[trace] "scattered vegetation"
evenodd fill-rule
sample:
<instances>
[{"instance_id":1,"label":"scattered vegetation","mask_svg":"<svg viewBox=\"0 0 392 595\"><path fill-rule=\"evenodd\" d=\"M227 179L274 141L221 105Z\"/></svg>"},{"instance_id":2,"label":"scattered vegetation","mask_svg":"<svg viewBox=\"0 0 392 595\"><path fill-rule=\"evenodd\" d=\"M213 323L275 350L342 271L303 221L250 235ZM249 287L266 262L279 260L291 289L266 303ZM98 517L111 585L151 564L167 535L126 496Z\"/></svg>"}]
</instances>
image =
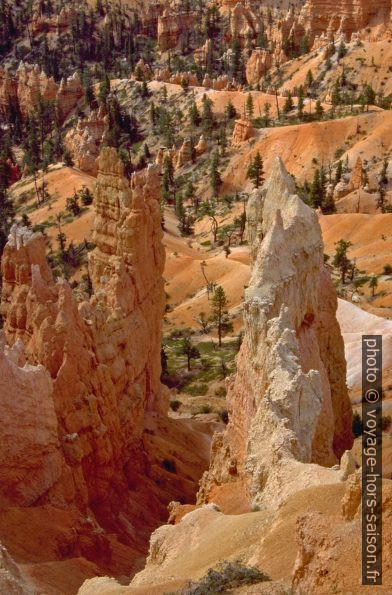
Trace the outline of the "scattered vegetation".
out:
<instances>
[{"instance_id":1,"label":"scattered vegetation","mask_svg":"<svg viewBox=\"0 0 392 595\"><path fill-rule=\"evenodd\" d=\"M256 568L252 567L247 567L236 561L232 562L224 561L215 569L209 569L207 573L201 580L196 583L190 582L188 586L181 591L181 595L213 595L220 593L228 592L232 589L238 588L245 585L251 585L263 582L270 581L270 577Z\"/></svg>"}]
</instances>

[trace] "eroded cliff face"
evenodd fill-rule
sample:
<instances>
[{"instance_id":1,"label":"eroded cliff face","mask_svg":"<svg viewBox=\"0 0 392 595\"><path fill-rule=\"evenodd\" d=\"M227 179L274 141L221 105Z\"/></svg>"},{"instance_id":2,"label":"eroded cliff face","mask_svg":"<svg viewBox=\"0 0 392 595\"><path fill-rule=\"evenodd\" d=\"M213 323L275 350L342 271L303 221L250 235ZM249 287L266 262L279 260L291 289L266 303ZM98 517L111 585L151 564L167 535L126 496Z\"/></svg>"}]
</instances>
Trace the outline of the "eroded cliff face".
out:
<instances>
[{"instance_id":1,"label":"eroded cliff face","mask_svg":"<svg viewBox=\"0 0 392 595\"><path fill-rule=\"evenodd\" d=\"M190 35L194 26L194 14L189 12L173 12L170 8L166 8L161 16L158 17L157 34L157 40L158 46L161 51L165 51L177 47L181 39L186 43L186 37Z\"/></svg>"},{"instance_id":2,"label":"eroded cliff face","mask_svg":"<svg viewBox=\"0 0 392 595\"><path fill-rule=\"evenodd\" d=\"M351 408L345 383L346 369L343 343L336 317L337 299L329 274L323 263L323 248L317 215L296 196L293 180L286 172L281 161L277 159L271 177L263 190L254 192L248 203L248 233L252 262L252 277L244 300L244 339L238 358L236 375L230 379L228 387L230 418L226 431L214 439L211 469L204 475L198 502L219 501L219 491L223 492L226 484L233 482L244 488L245 497L255 505L274 509L292 493L309 485L338 481L336 470L329 469L353 443L351 428Z\"/></svg>"},{"instance_id":3,"label":"eroded cliff face","mask_svg":"<svg viewBox=\"0 0 392 595\"><path fill-rule=\"evenodd\" d=\"M341 503L341 514L333 516L316 512L305 514L297 519L296 538L298 545L298 552L293 572L292 586L295 592L316 593L324 593L332 590L337 583L342 592L351 592L354 588L357 593L370 594L375 588L371 586L362 586L362 548L361 544L362 528L362 471L360 469L349 477ZM381 592L389 593L392 577L392 566L390 554L390 547L392 526L390 513L392 497L392 486L390 480L383 480L382 506L383 520L382 550L383 586L379 588Z\"/></svg>"},{"instance_id":4,"label":"eroded cliff face","mask_svg":"<svg viewBox=\"0 0 392 595\"><path fill-rule=\"evenodd\" d=\"M339 33L344 34L349 41L352 34L368 27L376 26L381 24L388 25L390 20L391 12L391 0L377 0L373 3L366 0L339 0L336 2L321 0L308 0L301 13L301 21L311 38L325 34L330 38Z\"/></svg>"},{"instance_id":5,"label":"eroded cliff face","mask_svg":"<svg viewBox=\"0 0 392 595\"><path fill-rule=\"evenodd\" d=\"M127 179L114 149L106 148L101 150L95 198L94 249L90 256L89 271L94 291L92 297L81 293L74 294L65 280L54 281L46 261L44 238L25 229L13 228L3 255L2 313L4 317L4 338L0 351L0 438L1 442L0 537L17 561L30 557L31 562L43 563L47 560L73 560L76 582L100 572L131 574L145 553L149 532L167 517L166 505L173 499L191 500L196 492L198 478L207 465L210 428L202 424L196 429L185 423L176 424L166 418L167 400L160 382L161 323L164 309L163 272L165 256L162 241L159 168L151 166ZM31 536L32 518L47 518L49 527L39 527ZM46 586L44 569L35 567L30 572L39 574L42 585ZM62 593L75 592L79 584L64 584ZM23 546L18 541L25 531L27 536ZM52 536L43 538L42 531L49 531ZM169 472L165 459L172 462ZM52 544L61 540L61 548Z\"/></svg>"},{"instance_id":6,"label":"eroded cliff face","mask_svg":"<svg viewBox=\"0 0 392 595\"><path fill-rule=\"evenodd\" d=\"M80 78L77 73L57 84L52 77L48 77L42 69L37 65L25 64L21 62L14 76L6 69L0 68L0 107L3 111L7 109L10 103L19 107L23 116L26 116L36 108L39 97L52 102L56 105L59 119L63 122L77 103L83 94L83 90Z\"/></svg>"}]
</instances>

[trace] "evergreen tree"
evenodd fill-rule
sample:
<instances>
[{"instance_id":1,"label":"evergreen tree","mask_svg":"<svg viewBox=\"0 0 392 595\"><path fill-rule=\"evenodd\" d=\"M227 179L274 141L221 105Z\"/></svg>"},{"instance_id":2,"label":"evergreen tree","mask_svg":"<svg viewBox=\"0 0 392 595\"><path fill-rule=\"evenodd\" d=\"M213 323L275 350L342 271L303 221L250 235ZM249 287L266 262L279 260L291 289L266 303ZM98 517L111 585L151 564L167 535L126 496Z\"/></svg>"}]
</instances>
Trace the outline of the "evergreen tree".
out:
<instances>
[{"instance_id":1,"label":"evergreen tree","mask_svg":"<svg viewBox=\"0 0 392 595\"><path fill-rule=\"evenodd\" d=\"M263 115L264 121L264 125L265 127L269 127L270 121L270 116L271 104L267 102L268 103L265 103L263 108L264 116Z\"/></svg>"},{"instance_id":2,"label":"evergreen tree","mask_svg":"<svg viewBox=\"0 0 392 595\"><path fill-rule=\"evenodd\" d=\"M308 87L312 86L314 79L312 71L309 69L307 72L306 78L306 82Z\"/></svg>"},{"instance_id":3,"label":"evergreen tree","mask_svg":"<svg viewBox=\"0 0 392 595\"><path fill-rule=\"evenodd\" d=\"M211 133L214 126L214 117L212 109L212 100L204 93L202 101L203 105L202 112L202 122L203 130L207 133Z\"/></svg>"},{"instance_id":4,"label":"evergreen tree","mask_svg":"<svg viewBox=\"0 0 392 595\"><path fill-rule=\"evenodd\" d=\"M303 116L304 104L304 98L305 94L304 93L304 89L302 85L299 87L298 96L298 116L301 120Z\"/></svg>"},{"instance_id":5,"label":"evergreen tree","mask_svg":"<svg viewBox=\"0 0 392 595\"><path fill-rule=\"evenodd\" d=\"M217 197L219 193L219 190L222 184L222 180L219 171L219 157L217 152L215 152L212 159L211 163L210 174L210 183L213 194L213 196Z\"/></svg>"},{"instance_id":6,"label":"evergreen tree","mask_svg":"<svg viewBox=\"0 0 392 595\"><path fill-rule=\"evenodd\" d=\"M263 166L263 162L260 154L258 150L253 160L252 159L250 163L247 172L247 176L246 174L247 179L251 179L253 183L255 188L259 188L261 184L264 180L263 173L264 175Z\"/></svg>"},{"instance_id":7,"label":"evergreen tree","mask_svg":"<svg viewBox=\"0 0 392 595\"><path fill-rule=\"evenodd\" d=\"M375 294L375 291L378 286L378 278L376 275L372 275L370 278L369 282L369 286L371 289L372 298L374 298Z\"/></svg>"},{"instance_id":8,"label":"evergreen tree","mask_svg":"<svg viewBox=\"0 0 392 595\"><path fill-rule=\"evenodd\" d=\"M200 125L201 121L201 116L195 101L193 101L189 109L189 118L192 125L193 126L197 127Z\"/></svg>"},{"instance_id":9,"label":"evergreen tree","mask_svg":"<svg viewBox=\"0 0 392 595\"><path fill-rule=\"evenodd\" d=\"M340 82L338 78L335 82L333 89L331 99L333 109L334 108L339 105L341 104L340 84Z\"/></svg>"},{"instance_id":10,"label":"evergreen tree","mask_svg":"<svg viewBox=\"0 0 392 595\"><path fill-rule=\"evenodd\" d=\"M215 289L212 300L212 314L211 319L213 323L216 327L218 332L218 344L220 348L222 344L222 337L226 332L230 332L233 330L233 326L230 321L228 312L227 307L229 303L223 287L219 286Z\"/></svg>"},{"instance_id":11,"label":"evergreen tree","mask_svg":"<svg viewBox=\"0 0 392 595\"><path fill-rule=\"evenodd\" d=\"M367 107L367 112L369 109L369 105L374 105L376 102L376 94L374 90L371 85L367 84L366 84L364 88L363 95L366 107Z\"/></svg>"},{"instance_id":12,"label":"evergreen tree","mask_svg":"<svg viewBox=\"0 0 392 595\"><path fill-rule=\"evenodd\" d=\"M348 259L347 255L348 249L352 246L351 242L342 239L335 243L336 251L333 261L333 266L340 270L342 284L344 285L346 280L346 276L349 270L352 265L351 261Z\"/></svg>"},{"instance_id":13,"label":"evergreen tree","mask_svg":"<svg viewBox=\"0 0 392 595\"><path fill-rule=\"evenodd\" d=\"M228 102L226 105L225 110L225 114L228 121L237 117L237 113L235 108L230 98Z\"/></svg>"},{"instance_id":14,"label":"evergreen tree","mask_svg":"<svg viewBox=\"0 0 392 595\"><path fill-rule=\"evenodd\" d=\"M225 157L226 153L227 145L227 140L226 129L223 125L219 130L219 136L218 141L220 148L220 153L222 157Z\"/></svg>"},{"instance_id":15,"label":"evergreen tree","mask_svg":"<svg viewBox=\"0 0 392 595\"><path fill-rule=\"evenodd\" d=\"M291 92L289 90L288 93L284 106L283 110L285 114L289 113L293 108L294 106Z\"/></svg>"},{"instance_id":16,"label":"evergreen tree","mask_svg":"<svg viewBox=\"0 0 392 595\"><path fill-rule=\"evenodd\" d=\"M324 113L324 109L319 99L316 102L316 109L315 107L316 115L317 119L322 119Z\"/></svg>"},{"instance_id":17,"label":"evergreen tree","mask_svg":"<svg viewBox=\"0 0 392 595\"><path fill-rule=\"evenodd\" d=\"M186 356L187 360L187 368L188 372L191 371L191 363L193 359L200 358L200 353L198 349L192 344L191 337L188 332L185 336L180 339L179 345L176 351L180 355Z\"/></svg>"},{"instance_id":18,"label":"evergreen tree","mask_svg":"<svg viewBox=\"0 0 392 595\"><path fill-rule=\"evenodd\" d=\"M336 167L335 180L335 184L339 183L342 177L343 173L343 164L341 160L340 159Z\"/></svg>"},{"instance_id":19,"label":"evergreen tree","mask_svg":"<svg viewBox=\"0 0 392 595\"><path fill-rule=\"evenodd\" d=\"M174 188L174 168L172 160L169 154L164 157L162 172L163 170L162 183L162 192L163 198L167 201L170 197L170 193L172 188Z\"/></svg>"},{"instance_id":20,"label":"evergreen tree","mask_svg":"<svg viewBox=\"0 0 392 595\"><path fill-rule=\"evenodd\" d=\"M79 197L76 192L75 190L73 196L66 199L66 208L69 212L75 216L77 216L80 214L81 210L79 203Z\"/></svg>"},{"instance_id":21,"label":"evergreen tree","mask_svg":"<svg viewBox=\"0 0 392 595\"><path fill-rule=\"evenodd\" d=\"M4 185L0 185L0 257L3 252L4 247L8 239L8 237L15 215L15 210L12 202L9 198L7 193L7 189Z\"/></svg>"},{"instance_id":22,"label":"evergreen tree","mask_svg":"<svg viewBox=\"0 0 392 595\"><path fill-rule=\"evenodd\" d=\"M322 170L316 169L314 173L314 177L311 185L310 192L310 203L314 209L322 208L324 204L325 196L325 174L323 174L323 167Z\"/></svg>"},{"instance_id":23,"label":"evergreen tree","mask_svg":"<svg viewBox=\"0 0 392 595\"><path fill-rule=\"evenodd\" d=\"M338 49L338 60L340 60L346 55L347 51L347 49L345 44L342 40L341 42Z\"/></svg>"},{"instance_id":24,"label":"evergreen tree","mask_svg":"<svg viewBox=\"0 0 392 595\"><path fill-rule=\"evenodd\" d=\"M232 41L231 51L232 49L231 58L231 62L230 69L232 77L241 83L243 80L243 67L242 50L240 42L237 37Z\"/></svg>"},{"instance_id":25,"label":"evergreen tree","mask_svg":"<svg viewBox=\"0 0 392 595\"><path fill-rule=\"evenodd\" d=\"M253 117L254 111L254 107L253 98L251 93L249 93L247 97L246 106L246 111L249 119L252 119Z\"/></svg>"},{"instance_id":26,"label":"evergreen tree","mask_svg":"<svg viewBox=\"0 0 392 595\"><path fill-rule=\"evenodd\" d=\"M105 73L99 87L98 98L101 105L106 105L107 100L110 93L111 87L110 79L109 78L107 74Z\"/></svg>"},{"instance_id":27,"label":"evergreen tree","mask_svg":"<svg viewBox=\"0 0 392 595\"><path fill-rule=\"evenodd\" d=\"M302 37L300 41L300 55L304 55L308 53L309 51L309 41L307 36L306 35Z\"/></svg>"}]
</instances>

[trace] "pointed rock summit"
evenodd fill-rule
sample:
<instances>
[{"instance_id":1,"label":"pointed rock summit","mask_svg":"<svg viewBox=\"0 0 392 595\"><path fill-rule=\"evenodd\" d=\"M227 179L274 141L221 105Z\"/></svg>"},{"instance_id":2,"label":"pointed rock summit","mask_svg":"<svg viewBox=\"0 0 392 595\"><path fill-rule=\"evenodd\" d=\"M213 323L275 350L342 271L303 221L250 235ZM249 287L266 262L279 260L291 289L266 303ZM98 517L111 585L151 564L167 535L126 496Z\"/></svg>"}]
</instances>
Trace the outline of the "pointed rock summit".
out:
<instances>
[{"instance_id":1,"label":"pointed rock summit","mask_svg":"<svg viewBox=\"0 0 392 595\"><path fill-rule=\"evenodd\" d=\"M213 501L232 482L250 504L275 509L292 493L312 484L339 482L339 471L332 468L353 442L351 427L351 409L346 386L346 368L343 341L336 318L337 298L329 274L323 263L323 246L317 214L295 194L295 183L278 157L264 188L253 192L247 205L248 237L252 259L252 277L245 295L244 314L245 333L237 364L237 374L229 380L228 400L230 408L229 423L224 433L215 437L212 465L202 480L199 503Z\"/></svg>"}]
</instances>

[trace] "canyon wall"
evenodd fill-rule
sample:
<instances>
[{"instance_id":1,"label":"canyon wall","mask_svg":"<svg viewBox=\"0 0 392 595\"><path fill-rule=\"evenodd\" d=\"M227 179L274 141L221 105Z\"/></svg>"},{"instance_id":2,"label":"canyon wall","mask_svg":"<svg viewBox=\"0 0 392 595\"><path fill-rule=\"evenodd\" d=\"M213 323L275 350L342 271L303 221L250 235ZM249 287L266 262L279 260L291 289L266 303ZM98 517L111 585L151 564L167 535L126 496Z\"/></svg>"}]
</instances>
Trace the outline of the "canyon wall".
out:
<instances>
[{"instance_id":1,"label":"canyon wall","mask_svg":"<svg viewBox=\"0 0 392 595\"><path fill-rule=\"evenodd\" d=\"M101 106L99 109L91 111L88 117L78 119L76 126L70 128L65 136L64 143L71 156L75 166L92 176L96 176L98 172L98 162L97 158L101 147L105 140L105 135L108 129L108 117Z\"/></svg>"},{"instance_id":2,"label":"canyon wall","mask_svg":"<svg viewBox=\"0 0 392 595\"><path fill-rule=\"evenodd\" d=\"M177 47L177 46L182 38L185 42L187 36L191 35L194 25L194 14L190 12L176 12L172 11L168 8L166 8L162 15L158 17L157 36L158 47L162 51L166 51Z\"/></svg>"},{"instance_id":3,"label":"canyon wall","mask_svg":"<svg viewBox=\"0 0 392 595\"><path fill-rule=\"evenodd\" d=\"M11 103L18 106L23 116L26 116L36 108L38 101L40 97L47 101L51 101L56 105L60 122L64 121L74 107L83 95L83 90L80 78L77 73L66 79L62 79L58 85L52 77L48 77L42 69L37 65L32 65L21 62L15 74L10 73L9 70L0 67L0 111L5 111Z\"/></svg>"},{"instance_id":4,"label":"canyon wall","mask_svg":"<svg viewBox=\"0 0 392 595\"><path fill-rule=\"evenodd\" d=\"M331 469L353 442L351 430L351 409L345 382L346 370L343 342L336 318L337 298L328 272L323 263L323 245L316 213L296 196L294 183L278 158L264 190L255 190L248 202L248 236L251 253L252 273L244 304L244 339L237 361L237 373L228 382L229 423L225 432L215 437L212 449L212 463L202 482L198 502L219 501L219 495L231 483L244 490L244 496L250 504L274 509L292 493L309 485L337 481L337 470Z\"/></svg>"},{"instance_id":5,"label":"canyon wall","mask_svg":"<svg viewBox=\"0 0 392 595\"><path fill-rule=\"evenodd\" d=\"M166 519L168 501L175 499L192 500L197 489L197 481L208 462L208 445L211 428L201 424L196 428L186 422L177 424L166 418L167 397L160 383L161 325L165 302L162 275L165 257L162 238L159 167L150 166L126 179L115 149L103 148L98 161L98 175L95 193L94 251L90 253L89 268L93 289L91 298L80 290L73 292L65 279L54 280L45 258L45 238L24 228L13 228L2 258L3 281L1 310L4 318L3 340L0 349L0 441L1 480L0 485L0 538L17 561L28 557L34 577L41 573L41 585L46 585L45 560L72 560L74 573L60 579L78 581L101 572L131 574L144 556L150 531Z\"/></svg>"},{"instance_id":6,"label":"canyon wall","mask_svg":"<svg viewBox=\"0 0 392 595\"><path fill-rule=\"evenodd\" d=\"M313 40L315 36L326 34L330 37L337 33L344 33L349 40L353 33L370 26L382 24L389 24L391 13L391 0L377 0L373 3L366 0L339 0L336 2L321 0L308 0L302 11L300 20L303 24L307 32Z\"/></svg>"}]
</instances>

